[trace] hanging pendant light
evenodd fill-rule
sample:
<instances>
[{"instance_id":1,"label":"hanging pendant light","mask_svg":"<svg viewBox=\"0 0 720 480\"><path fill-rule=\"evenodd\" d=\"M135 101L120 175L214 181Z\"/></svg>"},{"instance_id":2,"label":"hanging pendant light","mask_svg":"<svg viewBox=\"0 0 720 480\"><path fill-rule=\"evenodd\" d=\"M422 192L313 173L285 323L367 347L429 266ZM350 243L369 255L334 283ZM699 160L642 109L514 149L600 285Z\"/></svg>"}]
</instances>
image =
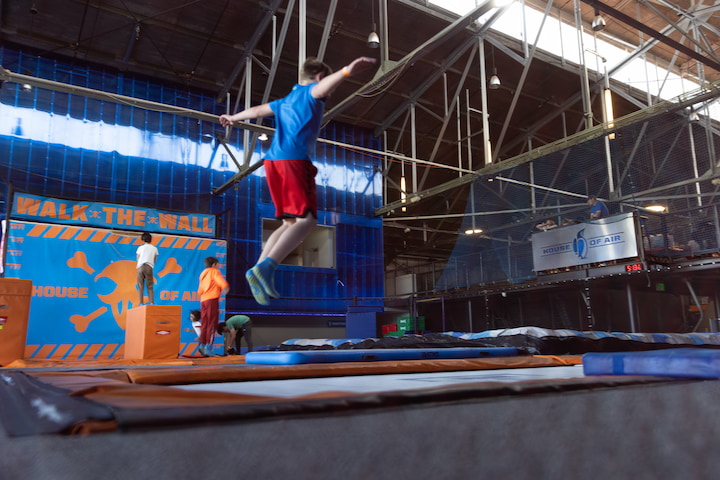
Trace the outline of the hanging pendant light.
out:
<instances>
[{"instance_id":1,"label":"hanging pendant light","mask_svg":"<svg viewBox=\"0 0 720 480\"><path fill-rule=\"evenodd\" d=\"M606 22L605 20L600 14L598 9L595 9L595 16L591 24L592 30L598 32L604 30L606 26Z\"/></svg>"},{"instance_id":2,"label":"hanging pendant light","mask_svg":"<svg viewBox=\"0 0 720 480\"><path fill-rule=\"evenodd\" d=\"M374 4L375 0L371 0L372 12L372 28L371 32L368 37L367 42L367 46L370 48L378 48L380 43L379 37L376 31L376 25L374 15Z\"/></svg>"},{"instance_id":3,"label":"hanging pendant light","mask_svg":"<svg viewBox=\"0 0 720 480\"><path fill-rule=\"evenodd\" d=\"M493 68L493 73L489 81L489 88L494 90L499 88L501 84L500 80L497 74L497 72L495 68Z\"/></svg>"},{"instance_id":4,"label":"hanging pendant light","mask_svg":"<svg viewBox=\"0 0 720 480\"><path fill-rule=\"evenodd\" d=\"M501 82L497 74L497 70L495 64L494 47L491 52L492 56L492 75L489 80L488 84L488 88L494 90L500 88Z\"/></svg>"}]
</instances>

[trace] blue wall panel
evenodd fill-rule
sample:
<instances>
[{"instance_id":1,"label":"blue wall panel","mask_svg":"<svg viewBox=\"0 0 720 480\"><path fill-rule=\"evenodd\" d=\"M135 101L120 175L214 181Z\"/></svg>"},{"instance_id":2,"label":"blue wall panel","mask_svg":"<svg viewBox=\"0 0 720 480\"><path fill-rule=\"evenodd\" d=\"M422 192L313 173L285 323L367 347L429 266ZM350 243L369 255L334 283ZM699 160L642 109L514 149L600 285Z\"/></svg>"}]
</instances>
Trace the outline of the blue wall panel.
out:
<instances>
[{"instance_id":1,"label":"blue wall panel","mask_svg":"<svg viewBox=\"0 0 720 480\"><path fill-rule=\"evenodd\" d=\"M274 208L261 168L219 196L211 191L228 181L238 169L214 136L225 132L219 124L36 88L29 92L9 82L0 89L0 179L11 182L17 191L78 200L89 200L218 215L218 237L228 239L227 275L232 288L227 311L300 312L311 313L344 312L355 297L370 298L380 307L383 294L382 220L373 216L373 210L381 205L381 179L375 168L381 161L370 155L318 141L316 152L319 224L336 228L336 269L281 266L277 277L278 289L289 297L272 303L262 308L253 301L243 275L259 256L262 245L262 218L274 218ZM67 61L33 56L6 46L0 48L0 64L7 69L67 83L219 115L225 111L225 105L216 103L213 92L196 91ZM322 138L379 149L379 141L365 131L333 122L320 133ZM236 159L242 163L242 131L234 130L228 143ZM258 161L269 145L258 143L252 162Z\"/></svg>"}]
</instances>

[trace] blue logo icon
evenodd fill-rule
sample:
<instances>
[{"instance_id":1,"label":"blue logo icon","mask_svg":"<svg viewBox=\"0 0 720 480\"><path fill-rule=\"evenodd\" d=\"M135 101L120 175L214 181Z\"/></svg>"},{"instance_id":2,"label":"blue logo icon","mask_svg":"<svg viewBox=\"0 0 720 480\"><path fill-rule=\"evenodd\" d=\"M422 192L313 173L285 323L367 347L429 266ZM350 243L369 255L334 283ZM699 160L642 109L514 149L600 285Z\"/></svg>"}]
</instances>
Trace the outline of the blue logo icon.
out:
<instances>
[{"instance_id":1,"label":"blue logo icon","mask_svg":"<svg viewBox=\"0 0 720 480\"><path fill-rule=\"evenodd\" d=\"M588 249L588 245L587 241L584 236L584 228L578 232L576 237L573 241L573 251L577 254L579 258L584 259L587 257Z\"/></svg>"}]
</instances>

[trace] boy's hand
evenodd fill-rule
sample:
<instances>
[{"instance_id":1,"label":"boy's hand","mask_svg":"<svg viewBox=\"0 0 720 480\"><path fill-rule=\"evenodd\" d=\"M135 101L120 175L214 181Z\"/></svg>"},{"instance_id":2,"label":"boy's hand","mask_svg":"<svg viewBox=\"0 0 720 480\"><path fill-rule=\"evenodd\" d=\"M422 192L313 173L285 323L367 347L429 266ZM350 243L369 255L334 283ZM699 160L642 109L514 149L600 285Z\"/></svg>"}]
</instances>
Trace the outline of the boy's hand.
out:
<instances>
[{"instance_id":1,"label":"boy's hand","mask_svg":"<svg viewBox=\"0 0 720 480\"><path fill-rule=\"evenodd\" d=\"M233 125L234 121L233 123L231 116L232 115L224 114L220 116L219 121L220 122L222 126L226 127L230 125Z\"/></svg>"},{"instance_id":2,"label":"boy's hand","mask_svg":"<svg viewBox=\"0 0 720 480\"><path fill-rule=\"evenodd\" d=\"M365 70L377 63L377 59L370 57L360 57L351 62L347 67L349 75L353 75L357 73Z\"/></svg>"}]
</instances>

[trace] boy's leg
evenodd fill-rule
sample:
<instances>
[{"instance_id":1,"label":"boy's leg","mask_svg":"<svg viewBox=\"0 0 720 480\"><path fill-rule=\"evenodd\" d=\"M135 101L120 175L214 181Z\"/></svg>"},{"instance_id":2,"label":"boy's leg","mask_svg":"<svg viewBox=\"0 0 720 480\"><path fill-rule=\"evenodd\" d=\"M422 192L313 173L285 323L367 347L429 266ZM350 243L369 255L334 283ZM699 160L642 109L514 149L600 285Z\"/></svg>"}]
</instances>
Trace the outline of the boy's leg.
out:
<instances>
[{"instance_id":1,"label":"boy's leg","mask_svg":"<svg viewBox=\"0 0 720 480\"><path fill-rule=\"evenodd\" d=\"M201 304L201 317L200 330L199 341L200 345L204 347L207 342L207 328L206 328L209 323L209 301L202 301Z\"/></svg>"},{"instance_id":2,"label":"boy's leg","mask_svg":"<svg viewBox=\"0 0 720 480\"><path fill-rule=\"evenodd\" d=\"M219 303L217 299L210 299L201 303L201 333L199 341L201 345L200 350L202 354L210 356L213 355L212 351L212 347L218 316Z\"/></svg>"},{"instance_id":3,"label":"boy's leg","mask_svg":"<svg viewBox=\"0 0 720 480\"><path fill-rule=\"evenodd\" d=\"M246 343L248 348L248 352L253 351L252 332L252 321L248 321L241 329L242 334L245 338ZM240 352L240 345L238 339L238 351L238 355Z\"/></svg>"},{"instance_id":4,"label":"boy's leg","mask_svg":"<svg viewBox=\"0 0 720 480\"><path fill-rule=\"evenodd\" d=\"M243 329L241 329L236 331L235 343L234 347L237 355L240 355L241 351L241 340L243 336Z\"/></svg>"},{"instance_id":5,"label":"boy's leg","mask_svg":"<svg viewBox=\"0 0 720 480\"><path fill-rule=\"evenodd\" d=\"M280 296L274 285L274 272L277 266L277 260L272 257L268 259L268 253L273 250L275 246L284 233L295 221L295 218L284 219L280 227L275 230L267 240L256 265L260 270L261 274L258 274L258 269L250 270L246 273L246 277L253 291L253 295L260 304L266 305L269 303L267 297L279 298ZM263 292L256 292L253 283L263 289ZM252 277L255 277L254 281Z\"/></svg>"},{"instance_id":6,"label":"boy's leg","mask_svg":"<svg viewBox=\"0 0 720 480\"><path fill-rule=\"evenodd\" d=\"M153 270L151 266L147 271L147 276L146 281L149 300L149 304L154 304L154 283Z\"/></svg>"},{"instance_id":7,"label":"boy's leg","mask_svg":"<svg viewBox=\"0 0 720 480\"><path fill-rule=\"evenodd\" d=\"M285 259L303 240L313 230L317 223L317 203L315 177L318 169L308 160L265 160L264 163L268 187L275 206L277 218L285 217L281 226L271 235L262 251L257 264L246 272L246 277L257 302L266 306L269 302L268 296L278 298L279 295L274 286L274 275L277 265Z\"/></svg>"},{"instance_id":8,"label":"boy's leg","mask_svg":"<svg viewBox=\"0 0 720 480\"><path fill-rule=\"evenodd\" d=\"M143 304L144 284L144 276L142 266L136 270L136 280L139 297L138 307Z\"/></svg>"},{"instance_id":9,"label":"boy's leg","mask_svg":"<svg viewBox=\"0 0 720 480\"><path fill-rule=\"evenodd\" d=\"M283 226L288 225L283 230L267 253L268 257L279 263L283 261L314 229L317 224L317 220L312 214L308 213L305 217L284 219Z\"/></svg>"},{"instance_id":10,"label":"boy's leg","mask_svg":"<svg viewBox=\"0 0 720 480\"><path fill-rule=\"evenodd\" d=\"M210 304L210 311L209 313L210 319L208 331L208 343L207 352L209 356L214 356L213 349L217 327L219 320L219 298L208 300Z\"/></svg>"},{"instance_id":11,"label":"boy's leg","mask_svg":"<svg viewBox=\"0 0 720 480\"><path fill-rule=\"evenodd\" d=\"M264 260L268 255L284 232L290 225L293 219L285 219L282 223L270 236L266 242L258 259L256 263L257 264Z\"/></svg>"},{"instance_id":12,"label":"boy's leg","mask_svg":"<svg viewBox=\"0 0 720 480\"><path fill-rule=\"evenodd\" d=\"M283 225L270 236L274 237L271 245L269 240L264 250L268 255L246 273L246 277L256 300L261 304L266 306L269 302L268 297L280 298L274 286L274 274L278 264L292 252L316 226L318 220L309 212L305 217L284 219Z\"/></svg>"}]
</instances>

